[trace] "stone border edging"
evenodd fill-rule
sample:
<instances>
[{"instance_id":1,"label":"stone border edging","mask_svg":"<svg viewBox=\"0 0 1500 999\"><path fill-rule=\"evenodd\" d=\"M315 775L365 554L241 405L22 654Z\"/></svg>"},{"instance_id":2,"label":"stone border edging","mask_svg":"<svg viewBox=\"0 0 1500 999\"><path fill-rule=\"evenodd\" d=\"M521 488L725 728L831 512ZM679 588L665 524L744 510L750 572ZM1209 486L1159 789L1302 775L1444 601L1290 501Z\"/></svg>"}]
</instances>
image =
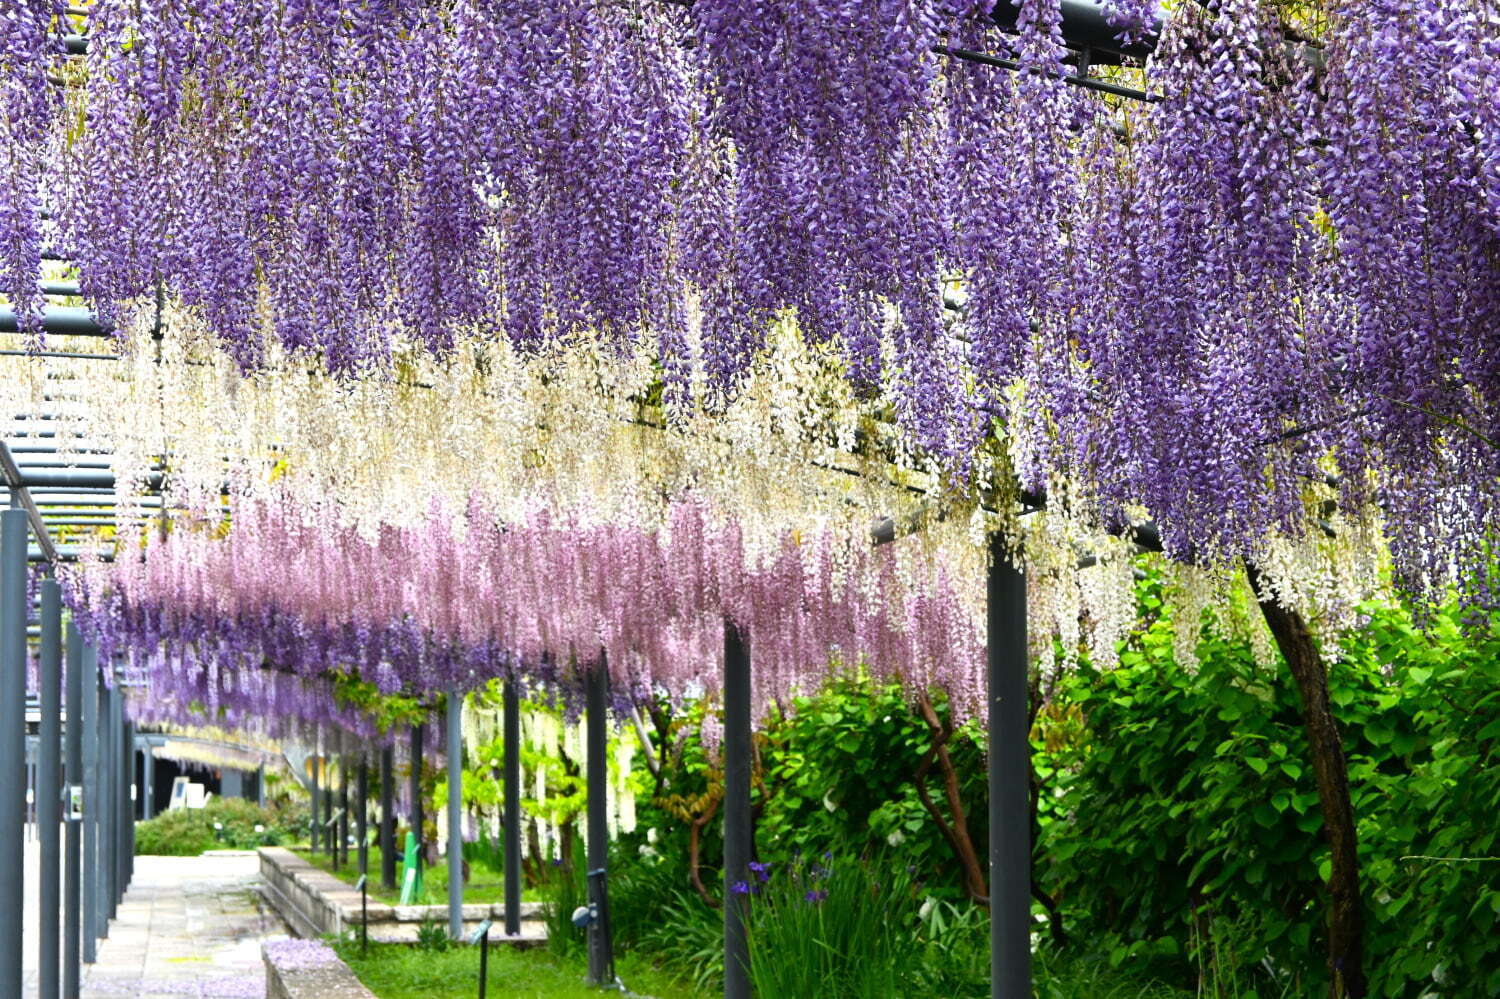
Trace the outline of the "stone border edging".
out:
<instances>
[{"instance_id":1,"label":"stone border edging","mask_svg":"<svg viewBox=\"0 0 1500 999\"><path fill-rule=\"evenodd\" d=\"M263 847L259 849L262 890L271 904L299 937L340 936L345 930L358 928L360 921L360 895L346 882L318 868L285 847ZM426 920L436 920L446 925L447 905L393 905L372 900L367 903L371 940L415 940L416 926ZM498 930L504 915L503 904L464 904L461 913L469 930L485 919L495 919L496 927L491 933L491 942L527 946L545 941L545 931L539 924L542 905L536 902L522 903L523 932L519 937L507 938Z\"/></svg>"},{"instance_id":2,"label":"stone border edging","mask_svg":"<svg viewBox=\"0 0 1500 999\"><path fill-rule=\"evenodd\" d=\"M361 983L351 970L325 942L312 940L283 939L266 941L261 947L266 979L266 999L377 999L374 994Z\"/></svg>"}]
</instances>

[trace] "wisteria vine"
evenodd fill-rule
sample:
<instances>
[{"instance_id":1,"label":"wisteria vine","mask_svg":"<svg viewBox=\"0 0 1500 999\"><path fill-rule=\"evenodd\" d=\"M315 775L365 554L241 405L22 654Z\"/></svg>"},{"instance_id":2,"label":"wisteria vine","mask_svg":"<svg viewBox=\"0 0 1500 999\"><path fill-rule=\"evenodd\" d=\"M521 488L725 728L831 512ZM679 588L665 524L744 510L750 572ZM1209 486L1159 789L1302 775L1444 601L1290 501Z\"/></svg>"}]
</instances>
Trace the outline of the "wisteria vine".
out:
<instances>
[{"instance_id":1,"label":"wisteria vine","mask_svg":"<svg viewBox=\"0 0 1500 999\"><path fill-rule=\"evenodd\" d=\"M281 701L303 689L294 682L354 672L387 694L471 690L498 676L515 679L531 690L572 698L585 672L607 662L617 700L715 695L712 664L721 660L726 617L752 636L758 708L821 685L832 663L922 687L945 687L964 711L981 704L983 651L976 602L949 576L946 566L919 550L871 550L866 540L826 532L784 538L778 550L762 558L749 557L733 524L716 523L699 503L677 503L665 531L561 522L544 512L528 520L502 522L478 499L459 514L434 510L421 527L383 529L371 538L288 502L242 502L226 538L184 529L153 545L143 560L89 569L71 581L69 607L105 656L118 652L161 684L161 696L217 714L232 704L236 718L260 711L289 715ZM302 719L336 721L331 698L320 717Z\"/></svg>"},{"instance_id":2,"label":"wisteria vine","mask_svg":"<svg viewBox=\"0 0 1500 999\"><path fill-rule=\"evenodd\" d=\"M331 4L103 0L88 7L88 57L65 62L57 36L79 25L51 0L24 0L7 8L0 213L4 283L30 329L44 234L77 260L86 297L111 322L163 294L198 311L247 372L285 353L346 376L394 371L414 346L445 356L470 339L541 357L585 339L627 351L651 343L675 408L722 405L739 391L775 320L791 315L810 344L836 344L852 387L883 402L914 444L962 480L985 439L1004 438L1024 483L1076 482L1073 504L1106 523L1139 505L1159 522L1170 554L1199 564L1257 557L1269 536L1316 531L1308 485L1333 481L1344 507L1383 513L1403 580L1422 591L1469 581L1500 519L1500 120L1500 11L1495 0L1332 0L1295 13L1261 0L1178 5L1161 26L1134 0L1109 11L1124 36L1159 40L1140 81L1160 100L1130 107L1064 85L1058 0L1021 0L1013 36L989 26L990 5L929 0L642 3L344 0ZM942 59L932 48L950 42L1015 58L1018 75ZM946 321L941 289L955 281L969 294L960 321Z\"/></svg>"}]
</instances>

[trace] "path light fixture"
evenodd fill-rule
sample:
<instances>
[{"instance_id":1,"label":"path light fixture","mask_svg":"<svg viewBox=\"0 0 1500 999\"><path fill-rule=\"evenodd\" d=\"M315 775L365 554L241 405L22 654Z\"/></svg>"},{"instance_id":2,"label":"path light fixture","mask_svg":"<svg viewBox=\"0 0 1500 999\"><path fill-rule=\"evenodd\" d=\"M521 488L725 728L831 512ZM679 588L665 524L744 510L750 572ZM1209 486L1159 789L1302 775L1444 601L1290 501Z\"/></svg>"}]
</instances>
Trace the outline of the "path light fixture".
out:
<instances>
[{"instance_id":1,"label":"path light fixture","mask_svg":"<svg viewBox=\"0 0 1500 999\"><path fill-rule=\"evenodd\" d=\"M480 957L478 987L478 999L485 999L487 984L487 969L488 935L492 925L492 920L487 918L482 921L469 938L470 944L477 943L481 946ZM361 883L365 879L361 878Z\"/></svg>"}]
</instances>

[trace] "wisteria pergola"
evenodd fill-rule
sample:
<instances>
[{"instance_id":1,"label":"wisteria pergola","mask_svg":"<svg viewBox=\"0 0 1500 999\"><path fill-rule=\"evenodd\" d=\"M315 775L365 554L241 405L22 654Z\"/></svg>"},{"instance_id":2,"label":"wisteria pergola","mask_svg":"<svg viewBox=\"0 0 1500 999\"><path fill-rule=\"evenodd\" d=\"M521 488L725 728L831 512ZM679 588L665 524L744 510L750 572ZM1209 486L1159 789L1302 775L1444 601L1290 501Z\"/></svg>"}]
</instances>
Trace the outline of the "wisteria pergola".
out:
<instances>
[{"instance_id":1,"label":"wisteria pergola","mask_svg":"<svg viewBox=\"0 0 1500 999\"><path fill-rule=\"evenodd\" d=\"M671 686L668 661L722 662L726 996L749 997L745 928L733 891L753 859L749 741L763 683L781 684L832 649L877 663L913 687L952 679L930 652L983 649L982 682L966 690L988 724L992 994L1031 994L1027 573L1041 558L1018 526L1023 510L1064 509L1100 543L1161 550L1181 563L1246 566L1304 696L1309 734L1335 787L1344 763L1315 657L1304 657L1269 547L1321 538L1331 509L1387 544L1404 585L1494 603L1488 558L1500 505L1500 11L1494 0L1289 5L1231 0L1160 11L1152 0L850 5L824 0L518 4L373 0L284 4L26 0L6 11L0 175L0 332L18 335L12 357L46 367L39 409L6 414L0 462L14 507L4 513L0 685L25 689L27 559L55 568L86 553L90 572L40 585L41 787L82 786L84 811L59 855L57 799L38 796L45 886L68 866L64 983L57 989L56 894L42 894L42 997L76 994L78 966L128 879L128 761L129 725L116 653L134 665L127 683L183 683L188 644L195 669L273 670L272 684L321 683L337 664L389 691L448 698L448 766L458 767L457 703L478 670L507 679L507 904L519 901L515 686L580 681L589 719L590 975L610 983L603 761L606 704ZM838 476L872 479L893 508L853 545L810 511L732 502L707 449L585 517L588 460L532 512L471 488L466 511L433 513L431 529L348 522L322 532L320 573L481 552L506 580L569 579L530 604L483 586L444 593L454 606L493 608L482 634L380 583L343 601L292 556L313 537L291 512L234 479L248 467L205 445L191 455L145 454L137 429L69 430L58 369L158 367L210 369L247 402L272 369L351 396L389 382L464 406L467 380L529 392L560 383L615 386L630 405L571 424L561 406L515 417L537 439L640 432L676 458L704 437L728 455L747 450L727 415L775 372L765 409L800 432L814 499ZM1336 995L1364 995L1347 789L1322 801L1334 858L1329 958ZM880 553L961 511L984 533L983 626L967 627L944 559ZM0 807L22 820L20 699L0 716ZM304 596L211 614L189 598L209 585ZM635 564L639 614L589 590L589 572ZM1 999L20 994L20 922L0 936ZM20 836L0 863L0 905L20 911ZM58 771L62 649L67 648L67 763ZM550 465L527 453L514 462L543 494ZM296 442L275 442L277 474L300 475ZM391 611L381 625L356 624L361 601ZM107 569L89 536L113 529ZM741 540L774 514L753 558ZM1061 564L1088 565L1104 556L1069 548ZM232 647L252 630L272 634L251 652ZM400 659L408 640L448 651ZM691 594L666 577L691 562ZM226 542L192 529L229 520ZM797 559L822 545L822 575Z\"/></svg>"}]
</instances>

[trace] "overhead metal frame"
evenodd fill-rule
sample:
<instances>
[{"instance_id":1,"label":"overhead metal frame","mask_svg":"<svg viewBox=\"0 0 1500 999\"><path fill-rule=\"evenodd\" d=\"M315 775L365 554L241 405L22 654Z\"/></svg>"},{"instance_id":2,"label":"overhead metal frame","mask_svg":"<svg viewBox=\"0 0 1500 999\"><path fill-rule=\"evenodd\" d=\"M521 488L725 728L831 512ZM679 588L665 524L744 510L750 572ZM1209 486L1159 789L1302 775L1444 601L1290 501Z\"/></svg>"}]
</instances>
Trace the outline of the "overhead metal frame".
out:
<instances>
[{"instance_id":1,"label":"overhead metal frame","mask_svg":"<svg viewBox=\"0 0 1500 999\"><path fill-rule=\"evenodd\" d=\"M993 541L989 586L989 641L990 732L1006 732L1005 749L992 746L990 772L992 935L992 995L1029 995L1029 830L1024 829L1026 624L1024 577L1006 565L1003 547L998 537ZM1148 26L1133 43L1122 43L1105 7L1093 0L1060 0L1063 42L1077 53L1078 72L1062 77L1069 84L1127 99L1153 102L1155 95L1091 77L1091 67L1145 60L1156 45L1156 25ZM42 547L53 562L61 555L48 537L48 525L29 493L31 488L113 488L113 477L75 462L71 468L43 467L23 470L0 440L0 469L26 511ZM726 854L733 853L735 863L725 863L725 881L736 876L754 848L749 819L749 790L738 784L726 803ZM57 305L44 308L41 325L48 334L105 337L111 334L87 308ZM739 980L737 963L746 959L731 883L726 884L726 944L731 955L730 981ZM748 686L748 657L741 637L727 623L726 680L733 679L735 689ZM946 57L1013 71L1024 69L1015 59L941 44L932 50ZM1001 30L1016 33L1019 9L1006 0L993 7L990 17ZM590 978L600 981L612 978L607 945L590 948ZM732 768L748 768L748 723L735 725ZM591 827L589 858L591 890L596 866L603 882L603 844L597 844ZM1133 528L1139 545L1160 549L1160 540L1153 524ZM872 539L877 545L906 532L890 520L877 525ZM0 333L20 330L14 310L0 306ZM86 36L68 35L65 50L74 57L87 51ZM60 281L46 286L48 295L77 296L77 285ZM76 518L94 506L59 508L59 515L74 518L53 523L83 526ZM603 715L603 695L590 684L590 719ZM111 356L58 353L49 356L73 359ZM421 728L413 731L415 748L420 746ZM414 804L420 816L420 796L414 795ZM692 0L664 0L686 6ZM727 994L739 991L726 982Z\"/></svg>"}]
</instances>

